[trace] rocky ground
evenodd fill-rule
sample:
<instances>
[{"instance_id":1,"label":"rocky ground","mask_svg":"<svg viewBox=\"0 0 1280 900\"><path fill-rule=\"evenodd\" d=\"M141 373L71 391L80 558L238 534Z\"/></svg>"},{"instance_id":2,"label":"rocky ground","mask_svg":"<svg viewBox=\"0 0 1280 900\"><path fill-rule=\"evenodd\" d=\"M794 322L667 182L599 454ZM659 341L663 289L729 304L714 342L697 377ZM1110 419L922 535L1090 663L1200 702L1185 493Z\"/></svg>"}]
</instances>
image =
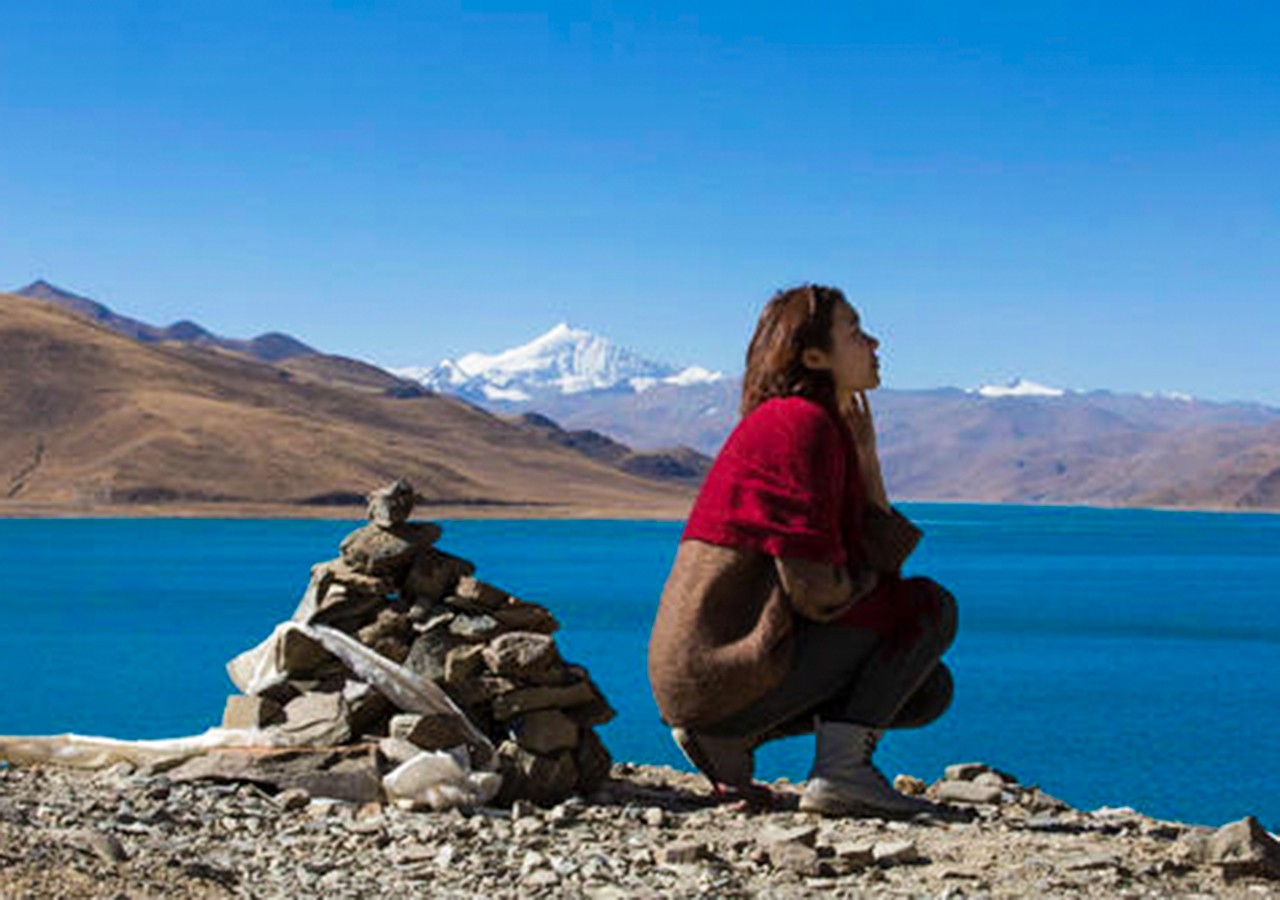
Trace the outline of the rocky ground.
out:
<instances>
[{"instance_id":1,"label":"rocky ground","mask_svg":"<svg viewBox=\"0 0 1280 900\"><path fill-rule=\"evenodd\" d=\"M602 789L544 810L520 801L511 809L487 808L442 813L316 800L296 788L272 796L251 784L183 783L124 764L97 774L50 767L0 768L0 897L116 897L333 896L527 897L762 896L928 896L1280 897L1275 843L1249 819L1216 831L1150 819L1128 810L1080 811L982 767L953 767L929 792L970 799L971 821L900 822L822 819L790 809L761 813L711 803L702 778L665 768L618 764ZM924 783L899 778L902 788L917 791ZM786 782L773 786L786 797L795 794Z\"/></svg>"}]
</instances>

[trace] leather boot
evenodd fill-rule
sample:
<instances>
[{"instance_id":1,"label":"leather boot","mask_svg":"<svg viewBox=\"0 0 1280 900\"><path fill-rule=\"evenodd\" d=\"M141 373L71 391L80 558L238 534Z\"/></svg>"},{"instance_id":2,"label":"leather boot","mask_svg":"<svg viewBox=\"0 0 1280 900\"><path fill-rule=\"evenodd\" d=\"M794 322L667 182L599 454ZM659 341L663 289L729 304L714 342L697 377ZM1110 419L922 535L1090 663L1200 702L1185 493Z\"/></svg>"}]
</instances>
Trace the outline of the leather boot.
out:
<instances>
[{"instance_id":1,"label":"leather boot","mask_svg":"<svg viewBox=\"0 0 1280 900\"><path fill-rule=\"evenodd\" d=\"M800 810L833 816L857 816L891 818L910 818L918 813L937 813L938 805L925 800L906 796L894 790L883 774L870 762L881 732L870 727L849 723L818 720L815 724L816 743L814 764L799 803Z\"/></svg>"}]
</instances>

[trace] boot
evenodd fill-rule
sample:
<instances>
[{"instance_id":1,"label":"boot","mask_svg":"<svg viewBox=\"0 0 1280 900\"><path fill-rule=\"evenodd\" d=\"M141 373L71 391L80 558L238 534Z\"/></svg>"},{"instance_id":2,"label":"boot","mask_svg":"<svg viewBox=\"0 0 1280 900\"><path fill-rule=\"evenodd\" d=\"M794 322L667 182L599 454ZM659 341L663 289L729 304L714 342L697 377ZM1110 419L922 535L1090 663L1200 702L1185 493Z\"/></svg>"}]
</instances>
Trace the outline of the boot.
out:
<instances>
[{"instance_id":1,"label":"boot","mask_svg":"<svg viewBox=\"0 0 1280 900\"><path fill-rule=\"evenodd\" d=\"M799 803L799 810L834 816L859 816L889 818L909 818L920 813L937 813L938 805L925 800L909 797L894 790L885 777L870 761L881 733L877 729L850 723L819 720L815 724L816 747L814 764Z\"/></svg>"}]
</instances>

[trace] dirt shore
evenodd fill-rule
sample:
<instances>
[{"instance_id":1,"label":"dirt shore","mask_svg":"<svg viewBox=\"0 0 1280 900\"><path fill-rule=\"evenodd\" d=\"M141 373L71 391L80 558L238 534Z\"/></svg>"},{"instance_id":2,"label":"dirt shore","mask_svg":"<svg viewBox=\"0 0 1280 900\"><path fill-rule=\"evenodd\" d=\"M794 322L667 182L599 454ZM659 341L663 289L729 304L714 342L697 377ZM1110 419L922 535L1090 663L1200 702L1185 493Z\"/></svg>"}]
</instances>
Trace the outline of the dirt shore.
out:
<instances>
[{"instance_id":1,"label":"dirt shore","mask_svg":"<svg viewBox=\"0 0 1280 900\"><path fill-rule=\"evenodd\" d=\"M792 810L752 813L711 803L702 778L665 768L618 764L604 789L545 810L526 805L439 813L313 800L298 790L271 796L251 784L185 783L125 766L95 774L50 767L12 767L0 771L0 897L486 897L897 897L1280 897L1280 882L1205 859L1214 831L1149 818L1129 810L1075 811L1035 788L1007 785L999 800L976 806L972 822L891 822L874 819L821 819ZM782 781L774 789L794 798L794 787Z\"/></svg>"}]
</instances>

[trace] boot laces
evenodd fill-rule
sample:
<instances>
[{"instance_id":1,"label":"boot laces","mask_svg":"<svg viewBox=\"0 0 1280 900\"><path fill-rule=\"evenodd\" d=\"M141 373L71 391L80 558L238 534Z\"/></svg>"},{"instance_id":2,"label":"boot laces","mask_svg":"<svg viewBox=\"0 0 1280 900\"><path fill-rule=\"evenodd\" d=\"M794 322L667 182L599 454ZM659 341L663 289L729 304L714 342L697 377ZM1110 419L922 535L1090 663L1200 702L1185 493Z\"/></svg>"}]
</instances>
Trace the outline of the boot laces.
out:
<instances>
[{"instance_id":1,"label":"boot laces","mask_svg":"<svg viewBox=\"0 0 1280 900\"><path fill-rule=\"evenodd\" d=\"M863 763L871 772L877 781L890 791L894 790L892 785L882 771L872 762L872 758L881 736L879 730L868 730L865 734L863 740Z\"/></svg>"}]
</instances>

